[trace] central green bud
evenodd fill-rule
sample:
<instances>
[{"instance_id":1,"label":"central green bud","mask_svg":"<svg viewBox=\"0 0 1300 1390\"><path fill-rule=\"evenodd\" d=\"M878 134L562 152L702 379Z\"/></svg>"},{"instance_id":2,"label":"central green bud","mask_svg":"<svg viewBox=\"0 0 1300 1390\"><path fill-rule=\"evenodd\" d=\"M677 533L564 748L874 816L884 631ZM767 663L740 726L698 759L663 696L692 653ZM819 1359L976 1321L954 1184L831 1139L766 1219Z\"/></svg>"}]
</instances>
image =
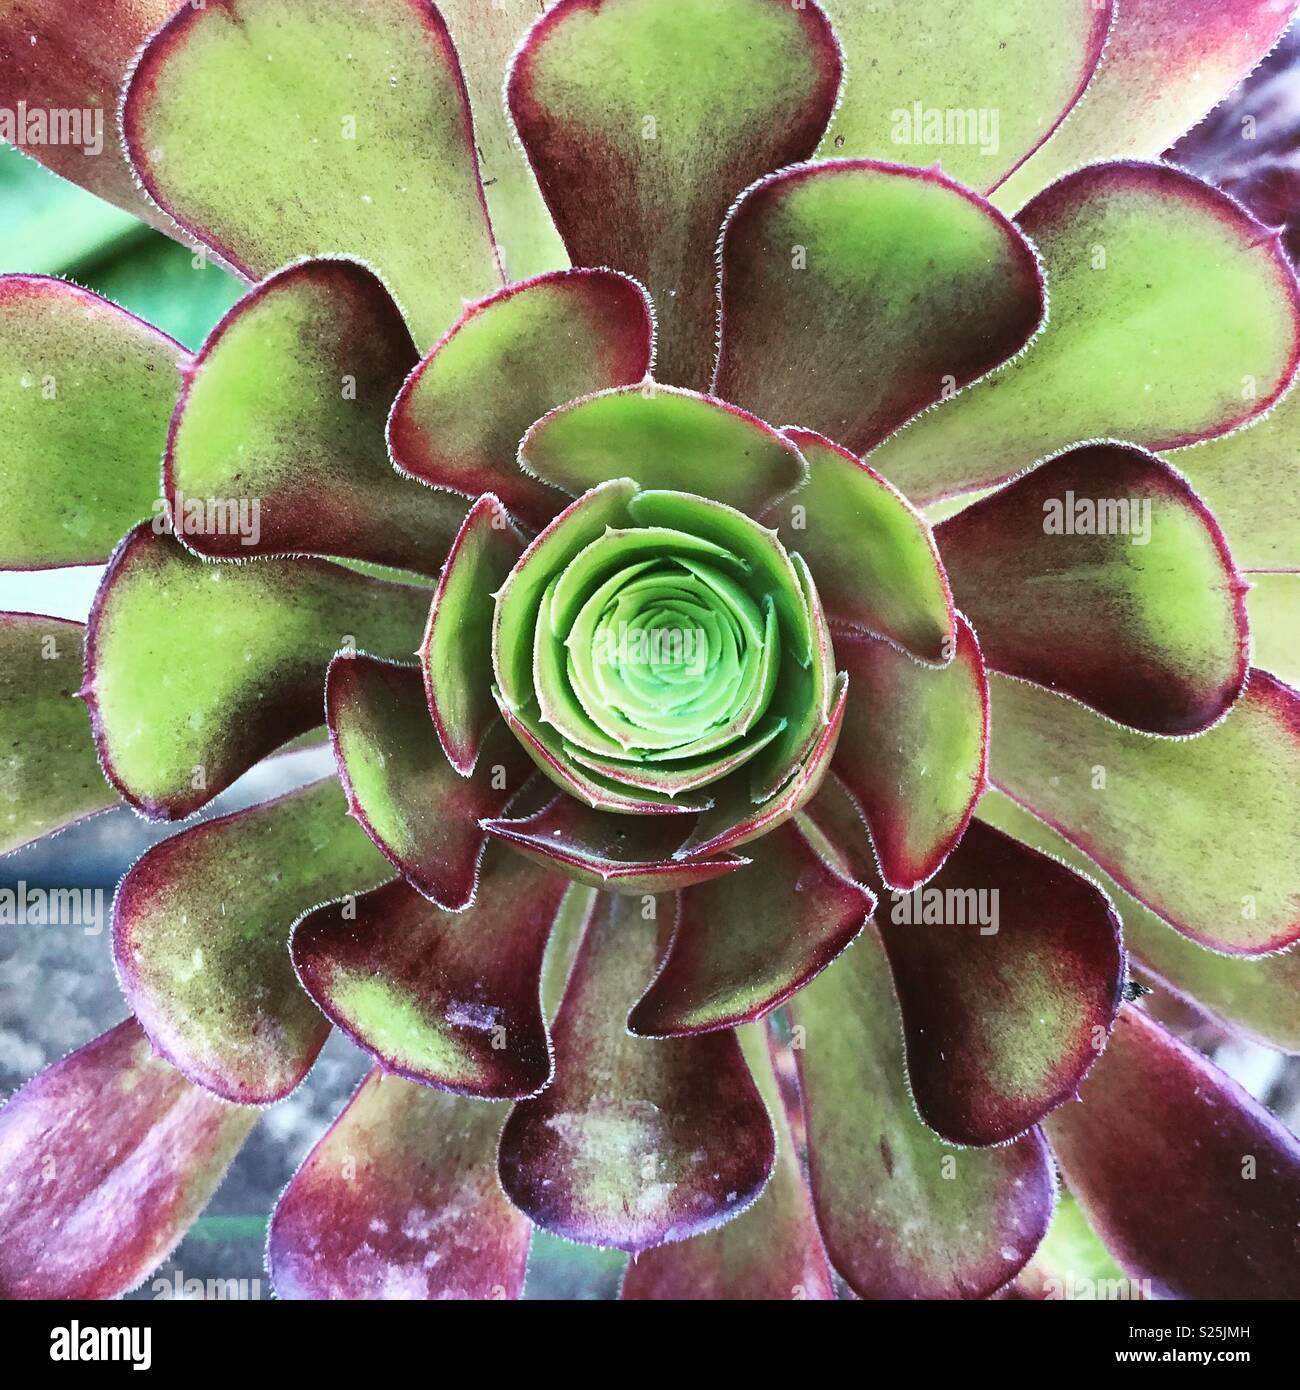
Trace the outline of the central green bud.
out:
<instances>
[{"instance_id":1,"label":"central green bud","mask_svg":"<svg viewBox=\"0 0 1300 1390\"><path fill-rule=\"evenodd\" d=\"M729 777L747 779L754 801L765 799L794 774L825 719L833 673L824 617L802 559L787 552L773 532L731 507L686 493L643 490L621 478L589 491L552 523L526 551L498 594L494 632L494 661L500 702L542 769L567 790L610 809L643 810Z\"/></svg>"}]
</instances>

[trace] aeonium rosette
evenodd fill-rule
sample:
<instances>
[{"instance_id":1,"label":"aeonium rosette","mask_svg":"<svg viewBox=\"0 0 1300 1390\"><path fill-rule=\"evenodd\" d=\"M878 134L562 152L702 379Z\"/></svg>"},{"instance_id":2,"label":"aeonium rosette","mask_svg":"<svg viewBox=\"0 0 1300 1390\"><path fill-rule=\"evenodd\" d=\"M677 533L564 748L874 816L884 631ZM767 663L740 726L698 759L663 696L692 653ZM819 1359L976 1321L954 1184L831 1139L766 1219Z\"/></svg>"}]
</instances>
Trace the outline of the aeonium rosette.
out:
<instances>
[{"instance_id":1,"label":"aeonium rosette","mask_svg":"<svg viewBox=\"0 0 1300 1390\"><path fill-rule=\"evenodd\" d=\"M1061 1258L1051 1232L1084 1228L1092 1255L1175 1295L1294 1292L1300 1148L1275 1119L1129 1001L1129 962L1253 1037L1295 1050L1300 695L1249 659L1272 632L1263 574L1300 567L1277 462L1293 460L1300 293L1275 238L1227 196L1154 156L1269 49L1286 17L1274 0L1234 0L1217 29L1197 6L1061 0L858 5L842 0L560 0L545 11L419 0L229 0L218 6L106 3L104 24L68 26L51 0L0 17L0 82L33 89L75 70L122 119L124 156L65 169L196 241L251 282L195 354L86 289L37 275L0 278L0 380L61 383L1 397L0 558L17 569L107 563L87 626L21 613L0 616L0 848L21 844L123 800L153 820L186 820L289 739L326 737L337 776L178 830L130 868L114 901L113 958L132 1017L34 1079L1 1113L0 1290L55 1297L120 1294L181 1237L258 1115L301 1083L337 1027L375 1066L288 1183L270 1224L269 1266L283 1297L489 1297L522 1293L532 1229L633 1252L625 1297L834 1297L833 1267L862 1297L985 1297ZM969 106L973 70L1000 114L999 141L926 152L892 143L922 70L949 116ZM151 524L159 457L172 530ZM257 534L205 520L254 514Z\"/></svg>"}]
</instances>

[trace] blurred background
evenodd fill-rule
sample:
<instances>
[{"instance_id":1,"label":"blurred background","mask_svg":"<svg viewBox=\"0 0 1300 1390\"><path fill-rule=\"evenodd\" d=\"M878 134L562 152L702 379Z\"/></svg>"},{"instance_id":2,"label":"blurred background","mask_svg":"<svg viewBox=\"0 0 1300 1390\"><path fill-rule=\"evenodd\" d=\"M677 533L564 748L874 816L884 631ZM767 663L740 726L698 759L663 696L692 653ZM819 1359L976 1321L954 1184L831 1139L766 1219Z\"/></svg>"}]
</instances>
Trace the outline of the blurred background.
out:
<instances>
[{"instance_id":1,"label":"blurred background","mask_svg":"<svg viewBox=\"0 0 1300 1390\"><path fill-rule=\"evenodd\" d=\"M126 214L61 180L10 147L0 144L0 270L59 274L113 299L194 349L242 290L239 281ZM279 1193L368 1068L362 1053L335 1031L302 1088L267 1111L209 1207L156 1278L241 1280L259 1281L255 1296L271 1297L262 1261L267 1221ZM108 934L66 927L0 927L0 1095L6 1095L38 1070L121 1020L127 1014L114 977ZM1293 31L1236 95L1166 156L1227 189L1270 226L1285 225L1291 258L1300 261L1300 33ZM149 825L122 806L0 860L0 886L101 889L107 903L126 869L151 844L174 832L174 827ZM1144 1004L1236 1078L1294 1129L1300 1129L1300 1061L1229 1036L1159 990ZM534 1237L526 1295L535 1298L607 1298L616 1296L625 1258L618 1252L593 1251L541 1235ZM101 570L89 567L36 574L0 573L0 607L85 620ZM209 805L202 818L220 815L333 771L328 752L319 748L270 759ZM130 1297L153 1298L153 1278Z\"/></svg>"}]
</instances>

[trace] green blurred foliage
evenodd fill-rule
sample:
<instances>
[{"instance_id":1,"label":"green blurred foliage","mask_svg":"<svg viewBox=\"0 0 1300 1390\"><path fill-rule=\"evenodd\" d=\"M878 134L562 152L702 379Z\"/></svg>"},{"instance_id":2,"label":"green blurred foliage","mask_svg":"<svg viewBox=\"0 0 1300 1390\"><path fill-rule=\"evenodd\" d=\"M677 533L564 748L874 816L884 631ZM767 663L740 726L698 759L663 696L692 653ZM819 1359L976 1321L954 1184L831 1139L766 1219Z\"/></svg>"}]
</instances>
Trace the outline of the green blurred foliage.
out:
<instances>
[{"instance_id":1,"label":"green blurred foliage","mask_svg":"<svg viewBox=\"0 0 1300 1390\"><path fill-rule=\"evenodd\" d=\"M134 218L52 174L11 147L0 145L0 272L24 271L60 275L109 297L193 349L245 288L238 279Z\"/></svg>"}]
</instances>

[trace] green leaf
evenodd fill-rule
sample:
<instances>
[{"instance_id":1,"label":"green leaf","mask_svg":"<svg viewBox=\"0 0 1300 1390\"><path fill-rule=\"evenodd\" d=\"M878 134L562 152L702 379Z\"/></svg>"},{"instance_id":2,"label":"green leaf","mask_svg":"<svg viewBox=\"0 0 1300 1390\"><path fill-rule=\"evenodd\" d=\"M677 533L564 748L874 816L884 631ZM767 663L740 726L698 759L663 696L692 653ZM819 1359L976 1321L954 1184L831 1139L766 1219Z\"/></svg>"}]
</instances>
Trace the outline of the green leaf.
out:
<instances>
[{"instance_id":1,"label":"green leaf","mask_svg":"<svg viewBox=\"0 0 1300 1390\"><path fill-rule=\"evenodd\" d=\"M1144 449L1104 443L1075 449L1052 459L945 522L935 531L957 604L975 625L989 667L1069 694L1123 724L1160 734L1195 734L1222 716L1239 696L1249 663L1244 588L1214 517L1178 474Z\"/></svg>"},{"instance_id":2,"label":"green leaf","mask_svg":"<svg viewBox=\"0 0 1300 1390\"><path fill-rule=\"evenodd\" d=\"M1002 1147L954 1151L920 1120L907 1089L901 1031L887 961L874 925L870 923L847 951L794 997L789 1009L803 1046L796 1049L808 1137L811 1185L819 1224L833 1264L862 1298L985 1298L1015 1276L1029 1259L1046 1230L1054 1202L1054 1183L1046 1147L1036 1131Z\"/></svg>"},{"instance_id":3,"label":"green leaf","mask_svg":"<svg viewBox=\"0 0 1300 1390\"><path fill-rule=\"evenodd\" d=\"M0 854L119 802L100 770L85 708L75 697L82 682L84 630L81 624L37 615L0 613L0 710L4 731L0 764Z\"/></svg>"},{"instance_id":4,"label":"green leaf","mask_svg":"<svg viewBox=\"0 0 1300 1390\"><path fill-rule=\"evenodd\" d=\"M133 164L151 195L185 227L250 278L260 278L300 256L338 253L360 257L383 277L406 312L417 341L428 345L458 317L463 296L484 293L501 281L474 154L469 109L455 53L438 10L397 0L341 7L323 0L233 0L220 6L185 7L144 47L122 107L124 136Z\"/></svg>"},{"instance_id":5,"label":"green leaf","mask_svg":"<svg viewBox=\"0 0 1300 1390\"><path fill-rule=\"evenodd\" d=\"M17 274L0 279L0 431L6 440L4 466L0 473L0 562L15 568L39 568L104 562L125 530L157 508L159 463L186 353L179 344L108 301L64 281Z\"/></svg>"},{"instance_id":6,"label":"green leaf","mask_svg":"<svg viewBox=\"0 0 1300 1390\"><path fill-rule=\"evenodd\" d=\"M654 337L653 309L639 284L613 271L583 269L558 273L509 287L472 305L413 372L394 403L389 428L390 445L396 467L431 484L474 497L490 491L529 523L541 528L568 502L563 494L524 475L516 458L524 432L547 412L575 398L608 387L642 381L653 365Z\"/></svg>"},{"instance_id":7,"label":"green leaf","mask_svg":"<svg viewBox=\"0 0 1300 1390\"><path fill-rule=\"evenodd\" d=\"M1221 723L1191 739L1156 738L1119 727L1070 700L1025 683L995 675L990 677L993 735L989 779L1095 859L1125 889L1190 938L1231 955L1256 955L1283 948L1300 938L1300 846L1294 829L1300 822L1300 697L1269 674L1252 669L1246 692Z\"/></svg>"},{"instance_id":8,"label":"green leaf","mask_svg":"<svg viewBox=\"0 0 1300 1390\"><path fill-rule=\"evenodd\" d=\"M1229 197L1170 165L1123 163L1087 167L1051 186L1021 213L1017 222L1043 257L1051 303L1050 320L1026 353L898 432L868 460L917 503L1007 479L1030 463L1084 440L1112 437L1162 450L1225 432L1266 409L1289 384L1299 350L1296 279L1279 244Z\"/></svg>"},{"instance_id":9,"label":"green leaf","mask_svg":"<svg viewBox=\"0 0 1300 1390\"><path fill-rule=\"evenodd\" d=\"M831 619L894 640L924 661L939 662L950 658L956 639L951 593L930 526L894 487L846 450L813 432L799 429L784 431L808 461L809 477L803 487L769 511L763 520L776 523L787 548L800 553L808 565Z\"/></svg>"},{"instance_id":10,"label":"green leaf","mask_svg":"<svg viewBox=\"0 0 1300 1390\"><path fill-rule=\"evenodd\" d=\"M394 302L374 273L353 261L333 258L298 263L260 283L228 313L189 368L168 441L163 477L178 535L187 547L207 556L230 559L308 553L357 559L437 574L464 514L463 502L399 476L388 459L383 432L392 400L417 360L416 348ZM190 529L183 513L207 499L257 499L256 528Z\"/></svg>"},{"instance_id":11,"label":"green leaf","mask_svg":"<svg viewBox=\"0 0 1300 1390\"><path fill-rule=\"evenodd\" d=\"M808 471L797 446L760 420L717 398L648 382L643 385L599 392L559 407L533 425L518 448L523 470L575 496L617 477L631 477L643 488L701 494L755 517L777 499L799 487Z\"/></svg>"},{"instance_id":12,"label":"green leaf","mask_svg":"<svg viewBox=\"0 0 1300 1390\"><path fill-rule=\"evenodd\" d=\"M506 85L510 112L574 265L611 266L632 273L647 286L659 311L661 334L660 375L665 382L701 388L709 379L714 347L715 313L713 248L728 205L755 178L811 155L833 110L840 77L840 55L829 25L817 6L774 0L562 0L534 25L514 59Z\"/></svg>"},{"instance_id":13,"label":"green leaf","mask_svg":"<svg viewBox=\"0 0 1300 1390\"><path fill-rule=\"evenodd\" d=\"M1122 919L1125 948L1141 969L1153 975L1196 1009L1208 1010L1227 1027L1274 1048L1300 1054L1300 950L1290 950L1253 959L1220 954L1188 939L1119 886L1097 864L1057 832L998 791L990 790L979 803L977 818L1099 880L1116 905Z\"/></svg>"},{"instance_id":14,"label":"green leaf","mask_svg":"<svg viewBox=\"0 0 1300 1390\"><path fill-rule=\"evenodd\" d=\"M1053 179L1080 165L1104 158L1124 157L1155 158L1217 104L1268 54L1287 26L1294 7L1274 0L1227 0L1205 7L1185 4L1185 0L1117 0L1115 20L1096 73L1075 110L1046 145L998 190L997 202L1012 211Z\"/></svg>"},{"instance_id":15,"label":"green leaf","mask_svg":"<svg viewBox=\"0 0 1300 1390\"><path fill-rule=\"evenodd\" d=\"M879 0L867 7L853 0L821 0L845 52L847 72L842 99L818 153L823 157L864 157L924 165L940 160L947 175L979 189L991 189L1045 140L1081 95L1100 59L1111 19L1110 0L1003 0L994 8L961 0L929 0L921 7L908 0ZM965 123L955 126L952 112Z\"/></svg>"},{"instance_id":16,"label":"green leaf","mask_svg":"<svg viewBox=\"0 0 1300 1390\"><path fill-rule=\"evenodd\" d=\"M330 1026L298 984L286 947L294 920L319 902L368 889L390 876L390 867L349 816L342 792L332 777L275 800L193 827L153 847L127 872L114 903L113 952L125 995L157 1050L191 1079L232 1101L263 1104L283 1098L305 1076L326 1038Z\"/></svg>"},{"instance_id":17,"label":"green leaf","mask_svg":"<svg viewBox=\"0 0 1300 1390\"><path fill-rule=\"evenodd\" d=\"M1223 527L1236 563L1245 570L1300 570L1300 471L1295 462L1300 455L1300 391L1290 389L1272 410L1243 429L1163 456L1186 476Z\"/></svg>"},{"instance_id":18,"label":"green leaf","mask_svg":"<svg viewBox=\"0 0 1300 1390\"><path fill-rule=\"evenodd\" d=\"M1042 277L1032 249L1016 227L978 196L935 170L916 170L864 161L800 164L751 186L730 210L721 237L721 311L718 360L712 390L772 422L811 428L861 454L874 447L904 421L1016 355L1040 325L1045 305Z\"/></svg>"},{"instance_id":19,"label":"green leaf","mask_svg":"<svg viewBox=\"0 0 1300 1390\"><path fill-rule=\"evenodd\" d=\"M264 560L238 565L202 561L144 523L124 539L106 573L95 602L87 637L87 693L105 773L133 805L154 818L179 818L198 808L269 752L322 722L325 669L337 648L362 646L380 656L407 657L416 649L429 600L428 590L382 583L320 560Z\"/></svg>"},{"instance_id":20,"label":"green leaf","mask_svg":"<svg viewBox=\"0 0 1300 1390\"><path fill-rule=\"evenodd\" d=\"M569 264L564 246L541 197L536 180L508 119L502 88L510 58L529 27L552 0L495 0L485 5L482 0L439 0L438 7L449 27L467 84L474 121L475 141L489 210L509 281L517 281Z\"/></svg>"}]
</instances>

